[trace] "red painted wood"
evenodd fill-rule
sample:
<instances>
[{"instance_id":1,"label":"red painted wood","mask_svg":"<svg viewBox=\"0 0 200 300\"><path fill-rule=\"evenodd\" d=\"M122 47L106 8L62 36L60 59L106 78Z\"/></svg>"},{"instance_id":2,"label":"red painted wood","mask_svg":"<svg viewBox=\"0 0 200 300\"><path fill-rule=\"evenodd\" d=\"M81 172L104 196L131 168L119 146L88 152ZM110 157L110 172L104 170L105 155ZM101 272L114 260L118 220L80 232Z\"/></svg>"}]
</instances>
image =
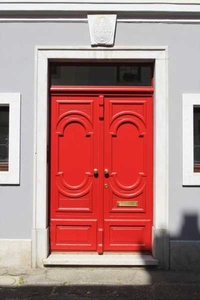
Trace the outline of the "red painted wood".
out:
<instances>
[{"instance_id":1,"label":"red painted wood","mask_svg":"<svg viewBox=\"0 0 200 300\"><path fill-rule=\"evenodd\" d=\"M74 250L81 251L95 251L97 247L96 245L97 243L96 237L97 227L97 220L88 220L70 219L66 220L60 219L61 220L52 220L51 225L51 250L58 250L65 251L63 250L74 251Z\"/></svg>"},{"instance_id":2,"label":"red painted wood","mask_svg":"<svg viewBox=\"0 0 200 300\"><path fill-rule=\"evenodd\" d=\"M110 251L138 251L151 250L151 241L148 237L151 230L151 221L143 219L142 220L138 219L133 219L135 218L130 219L124 218L125 219L120 218L108 220L105 220L105 241L104 246L105 250Z\"/></svg>"},{"instance_id":3,"label":"red painted wood","mask_svg":"<svg viewBox=\"0 0 200 300\"><path fill-rule=\"evenodd\" d=\"M120 87L112 86L51 86L50 90L51 92L51 94L53 94L57 92L62 93L68 93L70 92L78 94L77 93L79 92L84 93L84 92L88 94L88 93L92 92L99 93L103 92L104 93L149 93L153 93L154 89L154 87L152 86L133 86L135 87L129 86L118 86ZM153 80L152 83L153 85Z\"/></svg>"},{"instance_id":4,"label":"red painted wood","mask_svg":"<svg viewBox=\"0 0 200 300\"><path fill-rule=\"evenodd\" d=\"M54 250L97 250L96 239L96 230L98 215L98 206L100 202L98 190L99 188L98 177L94 177L93 170L95 168L99 169L99 113L99 96L91 96L59 95L51 97L51 177L50 181L51 193L51 249ZM80 245L81 231L81 226L83 226L83 231L85 244L81 249ZM68 227L64 224L68 221ZM66 233L66 238L62 237Z\"/></svg>"},{"instance_id":5,"label":"red painted wood","mask_svg":"<svg viewBox=\"0 0 200 300\"><path fill-rule=\"evenodd\" d=\"M140 90L128 93L122 89L106 88L97 94L97 90L89 88L87 95L85 89L80 91L69 90L65 87L60 90L51 88L51 169L50 184L51 210L50 214L51 222L51 250L82 251L96 251L101 254L105 251L130 251L151 250L151 237L153 202L153 103L152 90L147 93L142 87ZM138 201L138 207L117 207L117 201ZM109 176L103 175L106 167L109 171ZM98 168L98 175L94 176L93 169ZM108 189L104 188L104 184L108 184Z\"/></svg>"},{"instance_id":6,"label":"red painted wood","mask_svg":"<svg viewBox=\"0 0 200 300\"><path fill-rule=\"evenodd\" d=\"M108 251L121 250L125 251L138 250L139 245L134 238L139 234L142 244L142 250L150 250L151 244L151 234L153 195L152 186L153 172L152 168L153 164L153 105L151 96L142 97L138 96L120 96L116 97L109 96L105 97L104 146L104 167L109 170L109 178L104 177L104 182L108 184L108 189L104 189L104 207L105 231L104 249ZM126 206L128 207L117 207L117 201L138 201L138 207ZM117 243L113 241L112 235L117 235ZM138 225L144 228L139 232ZM132 234L132 240L129 239Z\"/></svg>"}]
</instances>

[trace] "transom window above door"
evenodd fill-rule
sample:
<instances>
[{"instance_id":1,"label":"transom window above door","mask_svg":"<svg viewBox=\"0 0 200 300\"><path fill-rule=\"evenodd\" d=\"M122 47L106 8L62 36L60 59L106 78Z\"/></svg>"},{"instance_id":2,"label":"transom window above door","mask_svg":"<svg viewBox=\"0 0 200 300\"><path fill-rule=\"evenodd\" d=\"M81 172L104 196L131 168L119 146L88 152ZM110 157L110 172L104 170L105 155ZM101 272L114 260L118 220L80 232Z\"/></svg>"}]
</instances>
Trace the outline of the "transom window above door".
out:
<instances>
[{"instance_id":1,"label":"transom window above door","mask_svg":"<svg viewBox=\"0 0 200 300\"><path fill-rule=\"evenodd\" d=\"M117 63L113 64L103 63L84 64L80 63L50 63L50 85L59 86L63 85L94 86L153 86L153 65L149 63L134 63L130 62L121 64Z\"/></svg>"}]
</instances>

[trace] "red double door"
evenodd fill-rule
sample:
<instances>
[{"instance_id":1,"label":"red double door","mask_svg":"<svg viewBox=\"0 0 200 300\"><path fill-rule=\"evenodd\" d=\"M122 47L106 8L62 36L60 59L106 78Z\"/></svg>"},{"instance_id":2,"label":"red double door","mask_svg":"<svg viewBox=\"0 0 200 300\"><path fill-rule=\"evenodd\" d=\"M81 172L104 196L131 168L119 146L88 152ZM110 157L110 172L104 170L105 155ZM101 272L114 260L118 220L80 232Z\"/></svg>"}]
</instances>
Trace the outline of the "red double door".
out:
<instances>
[{"instance_id":1,"label":"red double door","mask_svg":"<svg viewBox=\"0 0 200 300\"><path fill-rule=\"evenodd\" d=\"M100 254L106 251L134 251L151 250L152 226L152 177L153 139L152 135L153 112L152 114L153 100L152 94L143 91L127 93L120 91L112 92L105 92L92 90L88 91L76 92L64 88L61 90L52 88L51 95L51 150L50 173L50 242L52 251L95 251Z\"/></svg>"}]
</instances>

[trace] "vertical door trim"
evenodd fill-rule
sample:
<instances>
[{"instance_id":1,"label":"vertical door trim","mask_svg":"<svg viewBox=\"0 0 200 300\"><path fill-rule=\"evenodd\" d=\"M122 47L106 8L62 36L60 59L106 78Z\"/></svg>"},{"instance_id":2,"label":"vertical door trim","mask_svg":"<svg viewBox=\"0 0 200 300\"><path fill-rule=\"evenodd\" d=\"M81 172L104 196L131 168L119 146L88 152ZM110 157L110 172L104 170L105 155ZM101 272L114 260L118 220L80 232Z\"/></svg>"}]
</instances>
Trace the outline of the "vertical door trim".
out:
<instances>
[{"instance_id":1,"label":"vertical door trim","mask_svg":"<svg viewBox=\"0 0 200 300\"><path fill-rule=\"evenodd\" d=\"M97 59L101 60L114 59L123 62L124 59L149 61L150 60L155 62L155 72L154 76L155 80L154 109L154 187L153 229L153 256L158 259L161 267L168 268L169 258L169 244L168 197L168 163L169 159L168 154L168 51L167 47L125 47L101 48L95 49L84 47L46 47L36 47L35 54L35 105L34 152L33 201L33 221L32 244L32 264L34 267L39 266L43 266L43 259L47 258L49 251L49 241L48 198L48 175L47 154L48 132L48 103L49 99L48 90L48 65L50 60L63 59L74 61L76 60L91 61Z\"/></svg>"}]
</instances>

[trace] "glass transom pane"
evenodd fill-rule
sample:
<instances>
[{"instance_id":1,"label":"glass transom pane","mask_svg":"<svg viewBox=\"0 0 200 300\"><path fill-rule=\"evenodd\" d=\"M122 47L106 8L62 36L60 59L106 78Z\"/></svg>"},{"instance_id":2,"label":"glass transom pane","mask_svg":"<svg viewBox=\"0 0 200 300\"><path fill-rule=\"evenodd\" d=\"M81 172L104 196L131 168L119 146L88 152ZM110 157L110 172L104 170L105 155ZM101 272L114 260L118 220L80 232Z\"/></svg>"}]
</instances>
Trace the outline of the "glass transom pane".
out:
<instances>
[{"instance_id":1,"label":"glass transom pane","mask_svg":"<svg viewBox=\"0 0 200 300\"><path fill-rule=\"evenodd\" d=\"M153 71L152 64L142 64L135 63L123 64L115 64L117 65L103 63L86 65L80 64L65 64L51 63L50 70L50 75L51 80L50 84L55 86L58 85L67 85L100 86L151 86L152 84Z\"/></svg>"}]
</instances>

